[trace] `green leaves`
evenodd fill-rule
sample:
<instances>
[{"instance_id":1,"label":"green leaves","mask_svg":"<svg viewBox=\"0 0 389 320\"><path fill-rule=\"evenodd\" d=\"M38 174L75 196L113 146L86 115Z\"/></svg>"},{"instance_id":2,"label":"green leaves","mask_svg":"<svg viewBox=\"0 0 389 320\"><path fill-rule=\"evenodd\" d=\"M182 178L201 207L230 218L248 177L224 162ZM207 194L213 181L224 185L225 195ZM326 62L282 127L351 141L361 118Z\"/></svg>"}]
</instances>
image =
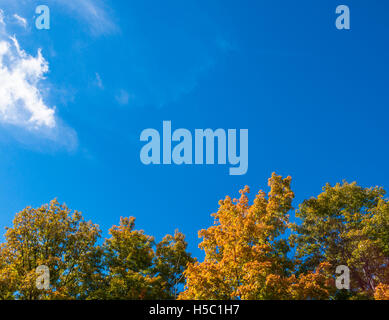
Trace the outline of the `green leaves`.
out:
<instances>
[{"instance_id":1,"label":"green leaves","mask_svg":"<svg viewBox=\"0 0 389 320\"><path fill-rule=\"evenodd\" d=\"M75 298L81 297L83 293L79 288L87 281L88 275L96 266L90 258L97 252L96 242L100 236L100 230L98 226L84 220L81 214L76 211L72 213L65 205L61 205L54 199L50 204L34 209L29 207L16 214L12 227L7 229L5 236L6 241L2 246L2 264L1 273L5 282L9 283L7 295L17 298L24 299ZM38 290L35 283L37 278L36 267L46 265L50 271L50 290Z\"/></svg>"},{"instance_id":2,"label":"green leaves","mask_svg":"<svg viewBox=\"0 0 389 320\"><path fill-rule=\"evenodd\" d=\"M178 232L173 236L167 235L157 246L153 237L146 235L143 231L135 230L135 218L121 218L119 226L113 226L110 230L111 237L99 246L101 232L99 226L85 220L80 212L72 211L65 205L60 205L56 199L49 204L36 209L28 207L15 215L12 228L8 228L5 237L7 241L0 246L0 299L130 299L175 298L184 280L183 273L188 262L194 261L186 250L187 245L183 234ZM36 282L38 275L35 268L42 265L47 266L50 273L50 285L48 290L37 289Z\"/></svg>"},{"instance_id":3,"label":"green leaves","mask_svg":"<svg viewBox=\"0 0 389 320\"><path fill-rule=\"evenodd\" d=\"M172 235L167 235L158 243L143 231L135 229L135 217L120 218L120 224L109 229L109 237L102 241L100 226L85 220L80 212L70 210L65 204L61 205L55 200L36 209L28 207L15 215L12 227L6 229L5 242L0 245L0 299L254 299L389 299L389 200L384 198L385 192L382 188L363 188L354 183L326 185L317 197L305 200L296 211L297 223L290 223L290 216L294 194L291 188L291 177L286 178L273 174L269 181L270 193L259 191L250 205L248 186L241 190L239 199L226 198L220 201L218 211L213 214L214 224L198 233L203 240L199 246L206 254L203 262L197 262L187 250L187 243L183 234L177 231ZM351 273L351 291L347 292L335 289L335 268L341 265L347 266ZM46 266L49 271L49 289L38 288L36 281L40 275L36 272L38 266Z\"/></svg>"},{"instance_id":4,"label":"green leaves","mask_svg":"<svg viewBox=\"0 0 389 320\"><path fill-rule=\"evenodd\" d=\"M184 272L188 264L196 261L187 251L187 244L185 240L185 235L177 230L176 229L174 236L166 235L161 242L157 244L156 251L155 271L166 285L166 289L169 294L169 298L177 298L178 295L185 282Z\"/></svg>"},{"instance_id":5,"label":"green leaves","mask_svg":"<svg viewBox=\"0 0 389 320\"><path fill-rule=\"evenodd\" d=\"M296 214L303 222L299 225L294 224L294 229L297 234L294 238L297 248L297 257L303 260L300 266L300 273L315 269L319 263L326 261L334 268L339 265L347 265L351 271L352 288L356 297L363 292L372 298L376 289L380 283L387 281L389 257L388 253L389 217L388 200L384 198L385 191L381 188L363 188L354 183L344 182L333 187L327 184L319 196L305 201L301 204Z\"/></svg>"},{"instance_id":6,"label":"green leaves","mask_svg":"<svg viewBox=\"0 0 389 320\"><path fill-rule=\"evenodd\" d=\"M251 206L247 195L249 188L240 191L241 195L240 200L232 200L228 196L220 202L219 211L213 215L215 219L214 225L198 233L203 240L199 247L205 251L205 260L201 263L189 264L185 274L187 280L186 291L179 295L181 299L367 299L388 297L389 273L389 202L384 197L385 191L381 188L363 188L354 183L337 184L333 187L327 184L319 196L303 201L295 215L300 219L299 223L290 224L288 212L292 209L293 193L290 186L291 180L273 174L269 181L270 191L267 196L260 190ZM346 293L335 288L336 266L347 265L351 271L351 291ZM290 246L297 248L295 258L290 250ZM288 238L289 231L295 231Z\"/></svg>"}]
</instances>

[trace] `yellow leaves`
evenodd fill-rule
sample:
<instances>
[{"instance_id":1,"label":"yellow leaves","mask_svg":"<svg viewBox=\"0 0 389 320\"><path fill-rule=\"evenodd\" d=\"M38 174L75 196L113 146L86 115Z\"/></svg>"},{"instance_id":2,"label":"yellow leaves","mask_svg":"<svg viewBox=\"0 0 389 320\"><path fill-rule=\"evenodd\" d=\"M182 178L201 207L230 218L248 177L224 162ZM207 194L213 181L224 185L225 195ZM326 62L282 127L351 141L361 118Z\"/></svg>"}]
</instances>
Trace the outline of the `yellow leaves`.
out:
<instances>
[{"instance_id":1,"label":"yellow leaves","mask_svg":"<svg viewBox=\"0 0 389 320\"><path fill-rule=\"evenodd\" d=\"M225 274L225 268L222 268L220 265L205 261L206 262L189 264L187 269L184 273L187 281L186 286L186 290L179 295L178 300L185 300L190 299L197 300L207 299L211 300L230 299L234 291L230 289L233 284L227 274Z\"/></svg>"},{"instance_id":2,"label":"yellow leaves","mask_svg":"<svg viewBox=\"0 0 389 320\"><path fill-rule=\"evenodd\" d=\"M176 230L174 236L166 235L160 243L155 244L153 237L147 235L141 230L134 230L135 224L135 217L125 218L121 217L119 226L113 226L110 230L111 237L105 241L104 245L105 253L105 262L108 269L108 274L105 279L107 283L107 296L112 299L171 299L176 297L179 285L183 284L183 278L182 274L187 264L194 261L186 250L187 246L184 235Z\"/></svg>"},{"instance_id":3,"label":"yellow leaves","mask_svg":"<svg viewBox=\"0 0 389 320\"><path fill-rule=\"evenodd\" d=\"M265 193L261 191L257 194L253 204L249 204L248 194L250 190L247 186L240 191L240 198L232 201L228 196L219 202L219 211L211 216L215 218L214 225L206 230L201 230L198 236L204 238L199 247L204 250L206 255L203 263L189 265L185 273L187 281L186 291L179 298L206 299L244 299L265 298L270 295L266 288L272 281L266 282L267 277L272 275L275 270L283 270L284 257L279 256L276 251L277 243L274 239L284 232L287 226L288 218L287 212L291 209L291 202L293 198L293 193L290 189L290 177L284 179L274 173L269 180L270 191L267 198ZM280 274L274 274L274 277L284 277Z\"/></svg>"},{"instance_id":4,"label":"yellow leaves","mask_svg":"<svg viewBox=\"0 0 389 320\"><path fill-rule=\"evenodd\" d=\"M12 227L7 229L5 236L6 242L2 245L1 274L5 276L9 282L8 295L28 299L42 299L55 298L60 293L66 296L69 278L81 282L88 271L93 269L88 257L96 249L95 244L100 234L99 226L85 222L80 212L73 212L64 205L60 205L56 199L48 204L35 209L29 207L16 214ZM36 267L44 265L52 271L50 275L51 285L49 290L44 291L36 289L36 279L40 275L36 273Z\"/></svg>"},{"instance_id":5,"label":"yellow leaves","mask_svg":"<svg viewBox=\"0 0 389 320\"><path fill-rule=\"evenodd\" d=\"M288 257L289 245L284 233L291 226L288 213L292 208L293 192L290 187L291 177L283 178L274 174L269 180L270 191L267 195L261 190L256 196L251 206L248 197L249 187L240 190L241 198L232 200L228 196L219 203L219 211L213 214L214 225L205 230L200 230L199 235L203 240L199 247L205 251L205 262L189 265L185 273L187 281L186 291L179 295L181 299L256 299L328 299L336 297L335 272L331 266L335 266L346 263L353 267L352 276L370 272L369 285L374 286L378 279L387 279L389 275L388 257L384 250L388 250L388 233L386 228L389 210L382 203L382 189L363 189L354 184L337 185L333 190L328 184L325 188L325 194L319 195L317 199L309 199L301 206L300 215L305 222L298 228L299 236L291 237L308 259L291 261ZM376 296L386 297L387 286L381 285L376 289ZM369 292L368 287L358 287L358 278L351 283L359 290ZM297 265L306 267L297 277L294 273ZM326 262L326 256L319 256L326 249L330 259ZM347 259L343 256L346 251ZM368 263L369 269L364 268ZM378 214L372 215L376 210Z\"/></svg>"},{"instance_id":6,"label":"yellow leaves","mask_svg":"<svg viewBox=\"0 0 389 320\"><path fill-rule=\"evenodd\" d=\"M389 244L389 210L385 210L385 204L389 203L387 199L383 199L384 192L383 188L363 188L354 183L337 184L333 187L327 184L320 195L315 198L308 199L303 202L295 215L303 220L301 224L294 227L297 234L294 238L297 246L297 257L302 259L302 270L311 270L321 262L328 261L333 266L347 265L351 270L351 291L350 296L359 297L368 297L373 298L375 287L381 282L387 282L389 270Z\"/></svg>"},{"instance_id":7,"label":"yellow leaves","mask_svg":"<svg viewBox=\"0 0 389 320\"><path fill-rule=\"evenodd\" d=\"M332 274L330 270L331 266L328 262L324 262L319 265L314 272L309 272L306 274L301 274L297 279L294 275L289 279L290 283L290 293L293 299L304 300L320 300L329 299L336 289L334 284L334 280Z\"/></svg>"},{"instance_id":8,"label":"yellow leaves","mask_svg":"<svg viewBox=\"0 0 389 320\"><path fill-rule=\"evenodd\" d=\"M290 177L284 178L273 173L268 182L270 189L268 193L260 190L251 203L249 195L250 189L246 186L239 191L240 197L236 200L228 196L219 201L218 211L212 215L214 221L212 226L197 233L202 240L199 246L205 253L205 260L199 264L186 250L187 246L184 235L177 231L172 235L165 236L160 243L156 244L154 238L141 230L135 230L135 217L122 217L119 224L109 230L110 237L101 245L96 245L101 233L98 225L85 221L80 212L72 211L65 205L61 205L55 200L37 209L29 207L16 214L12 227L7 229L5 243L0 246L0 299L174 299L186 279L185 291L179 295L179 299L314 299L362 298L389 299L389 201L383 198L383 188L364 189L354 184L338 184L334 187L327 185L318 197L305 200L296 214L303 222L292 226L297 233L288 238L286 233L292 224L288 221L294 195ZM334 284L335 266L349 265L351 272L351 293L337 292ZM40 265L46 265L52 271L50 275L51 284L48 290L40 291L35 288L36 275L35 268ZM297 245L298 256L291 259L290 242Z\"/></svg>"}]
</instances>

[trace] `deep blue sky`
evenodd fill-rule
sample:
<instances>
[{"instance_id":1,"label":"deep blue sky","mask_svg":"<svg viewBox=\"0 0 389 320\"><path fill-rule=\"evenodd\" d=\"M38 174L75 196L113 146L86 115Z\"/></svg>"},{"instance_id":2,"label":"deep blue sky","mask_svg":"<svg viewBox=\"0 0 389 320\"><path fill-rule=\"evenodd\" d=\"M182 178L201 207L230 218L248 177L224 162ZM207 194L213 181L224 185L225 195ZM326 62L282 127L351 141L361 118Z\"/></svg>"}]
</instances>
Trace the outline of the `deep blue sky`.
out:
<instances>
[{"instance_id":1,"label":"deep blue sky","mask_svg":"<svg viewBox=\"0 0 389 320\"><path fill-rule=\"evenodd\" d=\"M295 206L305 198L317 195L326 182L356 181L363 186L383 186L389 190L388 149L389 66L388 62L389 2L380 0L362 1L276 1L189 0L105 1L85 1L91 5L81 8L61 0L46 1L51 10L51 30L37 30L34 26L35 5L45 3L26 0L17 5L12 1L0 0L0 6L7 15L17 14L26 18L29 26L25 29L9 25L8 32L15 35L23 49L35 57L38 47L49 64L50 70L42 84L51 88L41 92L48 106L55 106L58 119L77 134L77 143L67 148L62 146L67 138L60 136L52 143L31 135L24 129L0 124L0 229L10 225L14 214L29 205L38 206L56 197L100 225L104 231L119 221L120 216L136 216L137 226L158 239L178 228L186 234L191 251L199 257L197 231L212 224L211 213L217 210L219 200L228 195L238 197L238 190L245 185L251 186L252 194L267 187L267 180L273 171L285 176L291 175L296 196ZM139 140L140 131L147 128L162 129L162 120L171 120L174 128L249 129L249 170L245 176L228 176L228 166L144 166L139 159L139 152L143 144ZM349 5L351 12L351 31L337 30L335 26L335 8L341 4Z\"/></svg>"}]
</instances>

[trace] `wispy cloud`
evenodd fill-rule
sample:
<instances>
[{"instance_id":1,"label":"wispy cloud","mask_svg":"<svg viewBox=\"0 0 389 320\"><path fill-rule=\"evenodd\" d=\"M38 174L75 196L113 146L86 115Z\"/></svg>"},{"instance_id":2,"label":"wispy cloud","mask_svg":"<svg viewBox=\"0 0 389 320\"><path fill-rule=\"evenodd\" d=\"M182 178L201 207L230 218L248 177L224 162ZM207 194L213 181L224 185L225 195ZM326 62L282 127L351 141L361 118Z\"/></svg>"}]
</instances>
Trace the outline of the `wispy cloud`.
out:
<instances>
[{"instance_id":1,"label":"wispy cloud","mask_svg":"<svg viewBox=\"0 0 389 320\"><path fill-rule=\"evenodd\" d=\"M122 90L118 91L120 92L115 96L116 101L121 105L125 105L129 104L131 98L133 98L133 95L129 94L127 91L122 89Z\"/></svg>"},{"instance_id":2,"label":"wispy cloud","mask_svg":"<svg viewBox=\"0 0 389 320\"><path fill-rule=\"evenodd\" d=\"M113 14L109 6L107 6L105 0L47 0L43 3L49 6L50 9L61 9L59 11L74 17L78 22L87 26L91 34L95 36L116 33L119 29L118 25L114 22ZM17 13L16 15L21 18L21 14L26 15L39 4L33 0L0 0L1 7L8 12ZM23 20L19 20L19 23L23 23ZM16 16L13 17L17 19Z\"/></svg>"},{"instance_id":3,"label":"wispy cloud","mask_svg":"<svg viewBox=\"0 0 389 320\"><path fill-rule=\"evenodd\" d=\"M62 6L70 11L77 16L78 19L87 23L92 34L96 35L109 34L113 33L119 30L119 27L115 23L110 13L110 9L103 0L85 0L81 1L59 0L49 0L48 3L53 2L58 4Z\"/></svg>"},{"instance_id":4,"label":"wispy cloud","mask_svg":"<svg viewBox=\"0 0 389 320\"><path fill-rule=\"evenodd\" d=\"M184 2L179 0L168 1L155 3L151 10L146 2L142 1L137 4L129 1L125 14L127 19L134 25L129 32L123 28L126 38L122 46L122 52L117 52L118 60L124 63L117 69L119 74L126 73L130 75L126 79L126 87L133 96L130 100L134 107L153 106L160 108L170 104L175 104L186 97L197 88L202 85L202 81L206 79L208 73L212 71L223 58L237 50L228 34L224 32L220 26L203 11L203 6L195 1ZM122 88L122 76L109 82L118 88ZM116 101L127 102L125 94L116 95ZM158 11L158 19L149 13ZM126 51L126 58L121 54ZM176 12L173 19L172 12Z\"/></svg>"},{"instance_id":5,"label":"wispy cloud","mask_svg":"<svg viewBox=\"0 0 389 320\"><path fill-rule=\"evenodd\" d=\"M122 89L122 90L118 91L120 92L115 96L116 102L123 106L128 104L129 103L131 98L133 98L133 96L127 92L128 91Z\"/></svg>"},{"instance_id":6,"label":"wispy cloud","mask_svg":"<svg viewBox=\"0 0 389 320\"><path fill-rule=\"evenodd\" d=\"M28 24L26 19L22 17L17 14L14 14L13 16L17 22L19 24L25 28L26 28Z\"/></svg>"},{"instance_id":7,"label":"wispy cloud","mask_svg":"<svg viewBox=\"0 0 389 320\"><path fill-rule=\"evenodd\" d=\"M98 88L103 89L104 89L104 87L102 79L99 73L96 72L95 77L96 75L96 78L95 83Z\"/></svg>"},{"instance_id":8,"label":"wispy cloud","mask_svg":"<svg viewBox=\"0 0 389 320\"><path fill-rule=\"evenodd\" d=\"M5 25L4 16L4 12L1 8L0 11L0 31L4 29Z\"/></svg>"}]
</instances>

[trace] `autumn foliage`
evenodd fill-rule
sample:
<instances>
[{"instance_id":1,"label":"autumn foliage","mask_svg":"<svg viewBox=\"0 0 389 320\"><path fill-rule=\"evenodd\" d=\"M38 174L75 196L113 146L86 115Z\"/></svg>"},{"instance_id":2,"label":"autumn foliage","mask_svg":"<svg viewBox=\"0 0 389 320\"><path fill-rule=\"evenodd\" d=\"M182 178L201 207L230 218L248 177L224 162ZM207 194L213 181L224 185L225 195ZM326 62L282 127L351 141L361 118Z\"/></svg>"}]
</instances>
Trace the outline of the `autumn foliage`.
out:
<instances>
[{"instance_id":1,"label":"autumn foliage","mask_svg":"<svg viewBox=\"0 0 389 320\"><path fill-rule=\"evenodd\" d=\"M389 203L382 188L363 188L354 183L350 184L346 182L334 186L326 185L318 196L303 201L294 213L292 206L294 199L290 177L286 178L273 174L269 180L267 193L260 190L250 202L250 191L248 187L241 190L239 199L226 198L220 201L218 211L212 215L214 220L213 225L198 232L202 240L199 246L205 253L205 259L200 262L190 256L184 235L177 230L174 235L167 235L159 242L141 230L135 229L135 217L121 217L118 225L112 227L107 238L102 240L100 226L84 220L80 212L72 211L65 205L61 205L55 200L39 208L27 208L16 214L12 227L7 228L4 243L0 245L0 299L215 299L286 299L290 300L347 299L366 299L389 300ZM350 270L350 290L336 289L336 266L346 265ZM46 265L50 271L50 289L38 289L36 267Z\"/></svg>"},{"instance_id":2,"label":"autumn foliage","mask_svg":"<svg viewBox=\"0 0 389 320\"><path fill-rule=\"evenodd\" d=\"M190 264L185 272L187 280L185 291L180 294L179 299L374 299L387 299L389 279L389 254L388 250L389 220L388 200L384 198L384 190L380 188L365 189L353 184L344 183L333 187L326 185L321 194L302 203L296 213L301 223L291 223L289 216L294 195L291 189L291 177L283 178L274 174L269 180L270 193L266 194L260 190L250 206L248 197L249 187L240 191L241 195L239 200L228 197L221 201L218 212L214 213L214 225L199 232L199 237L203 239L199 247L205 251L205 261ZM336 267L342 265L350 266L351 290L338 290L335 285Z\"/></svg>"},{"instance_id":3,"label":"autumn foliage","mask_svg":"<svg viewBox=\"0 0 389 320\"><path fill-rule=\"evenodd\" d=\"M185 236L177 230L174 236L167 235L161 242L156 244L153 237L146 235L142 230L134 230L136 218L121 218L119 226L113 226L109 232L110 237L99 243L101 232L97 225L85 221L78 211L73 212L55 200L37 209L28 207L16 215L12 228L8 228L5 235L6 241L0 247L0 299L168 299L176 298L178 287L185 282L182 273L188 263L194 261L186 250ZM36 267L46 265L50 271L50 288L46 290L39 290L36 285L37 275Z\"/></svg>"},{"instance_id":4,"label":"autumn foliage","mask_svg":"<svg viewBox=\"0 0 389 320\"><path fill-rule=\"evenodd\" d=\"M291 189L291 177L284 178L274 174L269 180L270 192L266 195L262 190L258 192L252 205L249 205L248 192L248 187L240 191L241 198L232 200L228 197L221 201L218 212L214 214L214 226L199 232L199 236L203 238L200 248L204 249L206 256L204 262L191 264L185 272L187 279L187 288L180 296L181 299L320 299L329 297L331 288L331 277L328 271L328 264L318 265L317 269L306 274L295 276L295 263L288 255L290 248L288 241L283 235L290 225L288 212L292 209L292 202L294 195Z\"/></svg>"}]
</instances>

